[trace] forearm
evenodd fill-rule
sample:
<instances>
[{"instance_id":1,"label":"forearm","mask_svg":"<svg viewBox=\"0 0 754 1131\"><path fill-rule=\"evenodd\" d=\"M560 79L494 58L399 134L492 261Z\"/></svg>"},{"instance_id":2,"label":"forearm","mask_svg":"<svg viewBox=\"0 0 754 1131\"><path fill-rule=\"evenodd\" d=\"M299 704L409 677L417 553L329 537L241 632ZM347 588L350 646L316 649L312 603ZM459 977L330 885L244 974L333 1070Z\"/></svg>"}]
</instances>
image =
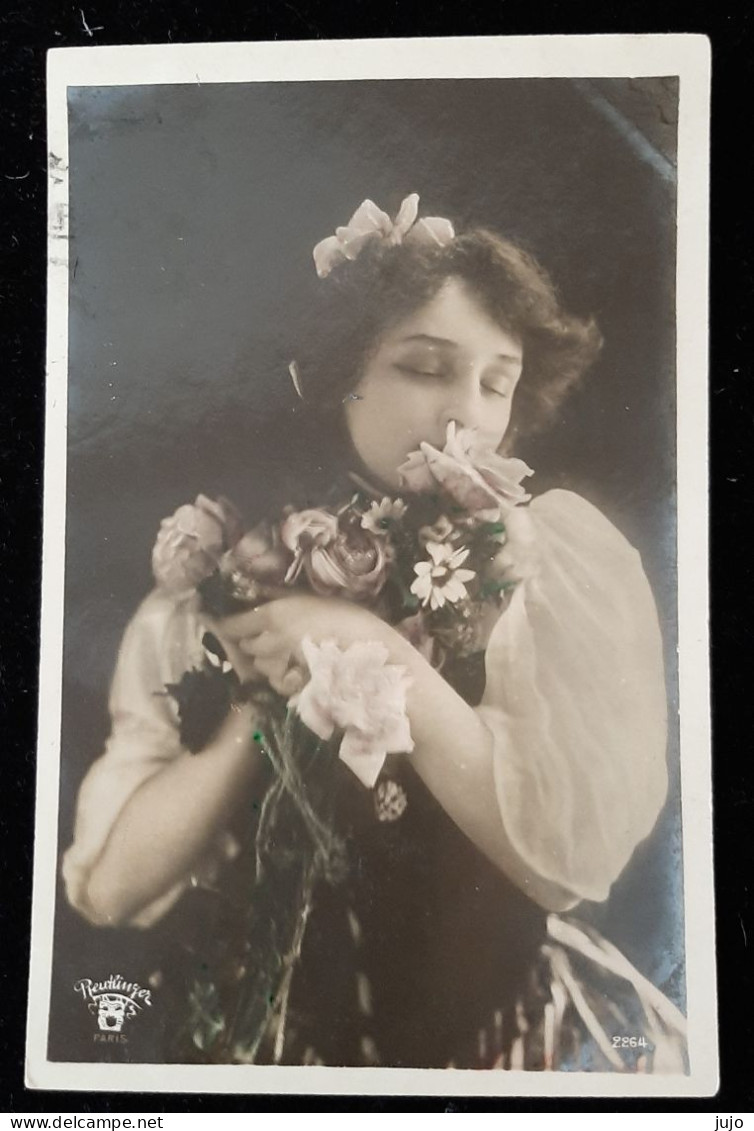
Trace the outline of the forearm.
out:
<instances>
[{"instance_id":1,"label":"forearm","mask_svg":"<svg viewBox=\"0 0 754 1131\"><path fill-rule=\"evenodd\" d=\"M306 636L316 643L332 639L344 650L356 643L375 641L384 643L392 663L403 666L410 676L407 707L415 747L410 757L415 768L442 807L476 846L533 898L549 909L563 909L578 901L573 894L532 873L515 852L506 831L498 802L494 761L501 753L494 749L493 735L480 717L403 636L371 612L341 600L299 595L276 600L258 610L226 619L218 631L243 656L248 656L281 695L291 694L284 684L292 667L302 663L301 642Z\"/></svg>"},{"instance_id":2,"label":"forearm","mask_svg":"<svg viewBox=\"0 0 754 1131\"><path fill-rule=\"evenodd\" d=\"M476 712L454 690L410 645L394 658L410 669L411 681L407 704L415 747L409 759L431 792L467 835L487 854L495 857L501 821L495 797L492 757L492 736Z\"/></svg>"},{"instance_id":3,"label":"forearm","mask_svg":"<svg viewBox=\"0 0 754 1131\"><path fill-rule=\"evenodd\" d=\"M572 893L538 876L525 867L515 852L506 833L499 806L493 766L494 742L492 734L479 715L408 643L391 631L389 645L392 660L408 668L412 681L407 704L415 747L410 757L411 763L437 801L465 834L495 865L536 901L549 910L564 910L577 902Z\"/></svg>"},{"instance_id":4,"label":"forearm","mask_svg":"<svg viewBox=\"0 0 754 1131\"><path fill-rule=\"evenodd\" d=\"M147 781L134 794L123 809L90 876L87 891L90 917L101 925L118 925L129 921L140 909L166 893L189 873L227 821L239 799L246 795L260 761L252 741L253 722L248 707L236 712L231 712L215 739L198 755L184 754Z\"/></svg>"}]
</instances>

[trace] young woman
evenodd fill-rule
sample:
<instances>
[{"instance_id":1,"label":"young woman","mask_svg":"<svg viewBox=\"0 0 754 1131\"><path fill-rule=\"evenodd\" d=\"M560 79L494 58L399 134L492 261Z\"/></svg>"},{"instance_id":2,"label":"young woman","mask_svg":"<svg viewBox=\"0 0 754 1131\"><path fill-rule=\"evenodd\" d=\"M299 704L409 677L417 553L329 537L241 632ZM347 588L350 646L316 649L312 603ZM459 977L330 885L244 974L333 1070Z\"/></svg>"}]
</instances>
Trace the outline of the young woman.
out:
<instances>
[{"instance_id":1,"label":"young woman","mask_svg":"<svg viewBox=\"0 0 754 1131\"><path fill-rule=\"evenodd\" d=\"M346 882L319 892L294 984L286 1042L275 1058L297 1063L546 1067L578 1064L577 1028L600 1050L585 1067L627 1067L589 1008L581 1010L591 960L603 979L610 964L596 937L584 935L580 955L568 963L573 924L547 913L568 911L582 901L604 901L638 845L652 830L666 796L666 706L661 642L654 602L637 553L594 507L570 491L554 490L511 512L509 553L520 583L481 633L476 655L438 670L396 628L354 601L286 591L263 606L211 622L193 596L174 597L157 588L142 604L124 637L111 694L112 731L106 750L81 787L74 844L63 861L69 899L93 924L151 926L192 887L231 885L244 854L230 828L267 786L263 757L253 742L253 707L233 709L197 757L182 748L174 704L159 692L196 664L207 625L217 634L241 679L261 679L288 697L308 679L301 641L379 642L411 678L406 702L414 750L387 767L402 801L397 819L378 814L355 778L342 793L353 852ZM369 202L316 250L317 286L293 375L311 435L326 435L332 483L350 470L382 496L399 496L404 484L399 469L423 441L441 450L450 424L472 431L490 449L506 451L513 434L543 425L593 361L602 343L595 325L565 315L547 274L523 250L484 230L456 236L447 220L416 218L417 197L409 197L394 222ZM622 1002L623 1026L640 1033L642 1008ZM655 1014L674 1026L673 1008L654 990ZM221 915L208 932L231 930Z\"/></svg>"}]
</instances>

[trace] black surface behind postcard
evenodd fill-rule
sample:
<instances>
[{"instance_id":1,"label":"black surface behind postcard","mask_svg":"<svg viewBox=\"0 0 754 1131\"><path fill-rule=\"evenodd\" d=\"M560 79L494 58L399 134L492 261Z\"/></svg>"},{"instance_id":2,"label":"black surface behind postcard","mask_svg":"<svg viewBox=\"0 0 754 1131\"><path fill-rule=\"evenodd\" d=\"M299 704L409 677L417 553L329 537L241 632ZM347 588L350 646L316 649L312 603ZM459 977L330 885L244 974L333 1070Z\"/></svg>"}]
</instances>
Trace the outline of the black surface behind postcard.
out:
<instances>
[{"instance_id":1,"label":"black surface behind postcard","mask_svg":"<svg viewBox=\"0 0 754 1131\"><path fill-rule=\"evenodd\" d=\"M520 408L520 440L511 450L537 472L525 485L538 496L564 488L590 500L638 550L658 605L669 678L671 803L605 902L582 903L576 916L607 938L683 1011L682 917L678 900L680 837L675 675L674 468L673 310L675 113L678 86L663 76L653 80L516 79L390 80L350 82L231 84L72 89L69 96L70 278L65 645L59 847L69 848L78 786L108 734L107 692L123 629L150 585L149 554L159 521L198 494L231 496L248 521L290 502L291 460L305 455L306 505L325 505L316 477L334 443L311 429L286 367L296 357L305 394L307 333L291 338L318 283L300 268L313 248L370 197L393 218L407 193L420 192L419 216L450 217L459 232L479 226L503 232L547 264L568 314L583 321L594 314L606 342L592 378L562 407L549 433L528 431ZM133 5L133 39L103 12L67 10L46 27L4 16L9 52L5 76L11 143L4 151L6 269L3 300L12 317L6 397L6 555L12 567L4 599L4 690L8 717L9 793L25 800L6 807L3 823L9 839L8 1013L3 1024L11 1110L51 1110L87 1102L93 1110L241 1109L234 1095L61 1095L22 1088L22 1040L30 901L44 357L45 171L43 101L43 48L62 44L244 38L247 30L185 24L175 9L159 18ZM751 415L743 377L746 320L740 316L747 289L744 210L722 208L722 178L751 160L726 142L723 107L732 105L744 65L729 38L713 37L713 94L713 103L712 406L713 607L719 619L712 647L740 650L740 663L713 664L716 744L716 882L722 1084L719 1099L560 1099L558 1108L740 1110L750 1101L740 1066L751 1048L751 1022L739 1011L750 975L745 961L751 933L744 830L751 801L743 672L747 594L734 586L748 574L739 536L747 509L744 428ZM137 1034L128 1044L110 1041L107 1060L164 1063L171 1040L168 1000L181 1010L184 980L162 982L177 938L184 950L192 929L185 899L146 929L89 927L70 909L61 886L57 895L49 1042L50 1061L90 1062L100 1000L74 984L117 976L163 1000L161 1023L143 1005L118 1032ZM392 1099L385 1095L312 1099L310 1107L435 1110L547 1110L553 1099L470 1096ZM396 786L420 820L426 787L385 770L380 782ZM280 38L334 32L300 8ZM280 418L300 431L308 447L287 455L278 431ZM474 1015L474 1057L491 1057L497 1011L482 1038ZM434 1065L420 1034L397 1063ZM394 931L390 901L407 897L395 889L385 897L382 926ZM435 1055L454 1062L465 1055L452 1037ZM243 469L250 451L266 477L256 480ZM291 1095L253 1101L296 1108ZM339 772L340 788L353 791L356 778ZM626 122L649 144L626 141ZM290 1061L306 1064L306 1039ZM456 692L476 701L459 674ZM403 821L381 817L377 823L390 831ZM365 24L347 34L385 34ZM361 469L374 467L356 443ZM659 123L645 108L662 105Z\"/></svg>"}]
</instances>

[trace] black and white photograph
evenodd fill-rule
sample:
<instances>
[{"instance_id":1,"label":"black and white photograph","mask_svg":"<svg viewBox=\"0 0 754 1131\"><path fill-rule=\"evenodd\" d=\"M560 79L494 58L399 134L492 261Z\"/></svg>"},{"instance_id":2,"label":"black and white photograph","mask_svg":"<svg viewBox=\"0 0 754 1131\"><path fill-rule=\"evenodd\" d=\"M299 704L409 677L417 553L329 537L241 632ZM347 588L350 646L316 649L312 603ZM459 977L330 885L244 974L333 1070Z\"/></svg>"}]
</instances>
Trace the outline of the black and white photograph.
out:
<instances>
[{"instance_id":1,"label":"black and white photograph","mask_svg":"<svg viewBox=\"0 0 754 1131\"><path fill-rule=\"evenodd\" d=\"M705 423L705 184L709 66L702 36L597 37L93 48L50 53L49 343L40 766L27 1073L30 1086L178 1091L346 1091L701 1095L716 1089L703 521L699 522Z\"/></svg>"}]
</instances>

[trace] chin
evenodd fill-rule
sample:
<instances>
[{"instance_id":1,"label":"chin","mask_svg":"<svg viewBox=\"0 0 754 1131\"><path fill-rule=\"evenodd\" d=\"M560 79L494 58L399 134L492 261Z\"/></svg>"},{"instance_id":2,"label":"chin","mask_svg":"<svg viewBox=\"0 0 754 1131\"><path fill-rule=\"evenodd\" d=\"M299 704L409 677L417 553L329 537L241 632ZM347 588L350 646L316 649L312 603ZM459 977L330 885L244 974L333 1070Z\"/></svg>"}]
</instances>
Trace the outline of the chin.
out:
<instances>
[{"instance_id":1,"label":"chin","mask_svg":"<svg viewBox=\"0 0 754 1131\"><path fill-rule=\"evenodd\" d=\"M368 477L370 482L374 484L378 489L382 489L387 493L393 493L399 490L401 485L399 476L395 470L392 473L382 474L371 473Z\"/></svg>"},{"instance_id":2,"label":"chin","mask_svg":"<svg viewBox=\"0 0 754 1131\"><path fill-rule=\"evenodd\" d=\"M389 468L378 468L366 460L359 452L356 446L352 445L350 470L358 475L376 489L383 490L387 493L396 491L400 486L397 468L405 461L405 457L397 459L395 463Z\"/></svg>"}]
</instances>

